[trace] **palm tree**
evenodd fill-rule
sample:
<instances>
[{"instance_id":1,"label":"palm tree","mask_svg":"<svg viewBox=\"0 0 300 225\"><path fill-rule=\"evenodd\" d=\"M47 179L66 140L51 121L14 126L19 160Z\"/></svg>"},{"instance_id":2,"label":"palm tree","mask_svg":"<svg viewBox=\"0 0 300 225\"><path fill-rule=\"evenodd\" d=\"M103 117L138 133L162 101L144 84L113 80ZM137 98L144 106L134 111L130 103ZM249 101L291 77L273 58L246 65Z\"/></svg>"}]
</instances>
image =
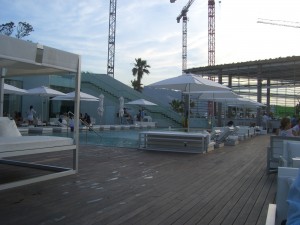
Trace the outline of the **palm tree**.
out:
<instances>
[{"instance_id":1,"label":"palm tree","mask_svg":"<svg viewBox=\"0 0 300 225\"><path fill-rule=\"evenodd\" d=\"M133 79L135 80L131 81L132 85L134 89L140 92L142 91L142 86L141 81L143 77L144 73L148 74L151 72L147 69L150 68L150 65L147 65L147 61L140 58L136 59L135 60L134 68L132 68L132 70L133 76L137 76L137 80Z\"/></svg>"}]
</instances>

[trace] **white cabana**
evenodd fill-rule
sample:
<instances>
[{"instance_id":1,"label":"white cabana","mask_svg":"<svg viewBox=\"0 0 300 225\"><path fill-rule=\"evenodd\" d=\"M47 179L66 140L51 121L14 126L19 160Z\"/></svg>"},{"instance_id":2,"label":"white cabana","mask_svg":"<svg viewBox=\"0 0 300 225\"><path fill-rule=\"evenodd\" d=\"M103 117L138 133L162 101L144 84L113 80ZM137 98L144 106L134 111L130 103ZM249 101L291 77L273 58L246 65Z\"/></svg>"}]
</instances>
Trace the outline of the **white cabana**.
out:
<instances>
[{"instance_id":1,"label":"white cabana","mask_svg":"<svg viewBox=\"0 0 300 225\"><path fill-rule=\"evenodd\" d=\"M78 159L79 137L79 105L80 107L79 95L81 80L81 59L79 55L67 52L39 44L21 40L3 35L0 35L0 72L1 76L0 81L0 117L3 116L4 83L4 79L23 76L29 76L50 75L59 74L63 75L66 74L70 75L74 74L75 86L75 126L73 139L72 143L76 145L72 155L73 159L71 168L64 168L60 167L56 168L56 173L36 177L0 185L0 190L37 182L43 181L68 175L75 174L78 170ZM42 148L35 153L46 152L47 149ZM5 163L7 161L2 158L1 163ZM28 165L24 162L22 162L24 167ZM41 168L42 165L37 165L36 168ZM43 165L46 168L51 168L47 165ZM12 164L17 165L19 164L9 163ZM35 166L33 163L31 167ZM53 166L50 167L54 170Z\"/></svg>"}]
</instances>

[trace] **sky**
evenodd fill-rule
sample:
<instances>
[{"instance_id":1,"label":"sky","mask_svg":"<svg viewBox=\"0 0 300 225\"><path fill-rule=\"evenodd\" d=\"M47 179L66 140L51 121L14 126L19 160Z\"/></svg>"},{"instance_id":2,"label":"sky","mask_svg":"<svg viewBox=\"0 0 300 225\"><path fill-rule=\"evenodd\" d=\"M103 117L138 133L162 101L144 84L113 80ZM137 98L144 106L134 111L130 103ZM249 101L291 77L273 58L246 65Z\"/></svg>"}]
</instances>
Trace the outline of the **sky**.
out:
<instances>
[{"instance_id":1,"label":"sky","mask_svg":"<svg viewBox=\"0 0 300 225\"><path fill-rule=\"evenodd\" d=\"M3 24L11 21L16 24L21 21L33 25L34 31L25 39L48 46L81 55L82 59L82 71L103 74L107 73L108 38L109 30L109 6L110 0L53 0L49 1L41 0L0 0L0 23ZM174 4L167 0L117 0L115 56L115 70L114 78L129 86L134 78L131 71L136 58L142 58L151 66L149 75L145 74L141 82L146 85L168 78L182 75L182 23L177 23L176 18L180 13L183 7L187 4L188 0L177 0ZM222 64L300 55L300 29L266 24L257 23L258 18L300 22L298 17L300 6L300 0L216 0L215 11L215 64ZM207 0L195 0L188 11L187 38L187 68L208 66L208 11Z\"/></svg>"}]
</instances>

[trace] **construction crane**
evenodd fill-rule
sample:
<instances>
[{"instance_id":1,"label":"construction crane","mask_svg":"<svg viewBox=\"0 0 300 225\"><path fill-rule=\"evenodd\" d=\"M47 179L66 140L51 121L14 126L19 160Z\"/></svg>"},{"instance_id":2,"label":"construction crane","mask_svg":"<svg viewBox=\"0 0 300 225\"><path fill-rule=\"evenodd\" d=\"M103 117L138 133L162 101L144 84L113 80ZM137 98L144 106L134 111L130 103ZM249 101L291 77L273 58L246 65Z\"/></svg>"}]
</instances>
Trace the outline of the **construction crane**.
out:
<instances>
[{"instance_id":1,"label":"construction crane","mask_svg":"<svg viewBox=\"0 0 300 225\"><path fill-rule=\"evenodd\" d=\"M258 18L257 24L258 23L268 24L272 25L283 26L287 27L300 28L300 23L298 22L289 21L281 20L276 20L266 19Z\"/></svg>"},{"instance_id":2,"label":"construction crane","mask_svg":"<svg viewBox=\"0 0 300 225\"><path fill-rule=\"evenodd\" d=\"M107 70L107 75L109 75L113 77L114 79L114 71L115 53L115 41L116 23L116 12L117 0L110 0L109 19L109 28L108 47L108 51Z\"/></svg>"},{"instance_id":3,"label":"construction crane","mask_svg":"<svg viewBox=\"0 0 300 225\"><path fill-rule=\"evenodd\" d=\"M208 66L216 65L215 64L215 1L213 0L208 0Z\"/></svg>"},{"instance_id":4,"label":"construction crane","mask_svg":"<svg viewBox=\"0 0 300 225\"><path fill-rule=\"evenodd\" d=\"M208 66L215 65L215 1L213 0L208 0ZM190 0L183 8L179 16L176 19L179 24L181 17L183 22L182 25L182 70L185 70L187 65L187 13L194 0ZM170 0L171 3L173 3L177 0ZM221 2L220 0L219 3Z\"/></svg>"},{"instance_id":5,"label":"construction crane","mask_svg":"<svg viewBox=\"0 0 300 225\"><path fill-rule=\"evenodd\" d=\"M187 13L189 9L189 8L193 3L196 0L189 0L189 2L185 5L181 11L181 12L176 19L178 24L179 24L182 17L182 71L186 70L187 68ZM176 1L174 0L170 0L171 3Z\"/></svg>"}]
</instances>

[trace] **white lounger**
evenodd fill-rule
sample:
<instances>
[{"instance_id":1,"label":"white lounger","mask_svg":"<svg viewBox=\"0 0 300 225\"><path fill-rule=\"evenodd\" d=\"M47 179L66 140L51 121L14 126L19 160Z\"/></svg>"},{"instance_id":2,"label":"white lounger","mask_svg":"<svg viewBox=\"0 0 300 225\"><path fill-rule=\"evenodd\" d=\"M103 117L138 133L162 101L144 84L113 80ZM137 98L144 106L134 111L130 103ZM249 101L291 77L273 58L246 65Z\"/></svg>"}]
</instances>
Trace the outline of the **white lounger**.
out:
<instances>
[{"instance_id":1,"label":"white lounger","mask_svg":"<svg viewBox=\"0 0 300 225\"><path fill-rule=\"evenodd\" d=\"M171 131L145 131L139 133L139 149L146 150L166 151L173 152L196 153L205 153L211 150L213 150L214 142L211 145L210 138L209 134L201 133L191 133Z\"/></svg>"},{"instance_id":2,"label":"white lounger","mask_svg":"<svg viewBox=\"0 0 300 225\"><path fill-rule=\"evenodd\" d=\"M51 136L22 136L18 130L14 121L6 117L0 117L0 163L18 166L26 167L35 168L52 171L54 171L57 173L54 173L37 177L3 184L0 185L0 190L11 188L46 180L64 176L76 173L76 169L73 164L73 168L55 167L57 166L46 165L24 162L8 159L6 157L13 157L26 155L43 153L59 151L70 150L76 151L76 146L72 138L68 138Z\"/></svg>"}]
</instances>

